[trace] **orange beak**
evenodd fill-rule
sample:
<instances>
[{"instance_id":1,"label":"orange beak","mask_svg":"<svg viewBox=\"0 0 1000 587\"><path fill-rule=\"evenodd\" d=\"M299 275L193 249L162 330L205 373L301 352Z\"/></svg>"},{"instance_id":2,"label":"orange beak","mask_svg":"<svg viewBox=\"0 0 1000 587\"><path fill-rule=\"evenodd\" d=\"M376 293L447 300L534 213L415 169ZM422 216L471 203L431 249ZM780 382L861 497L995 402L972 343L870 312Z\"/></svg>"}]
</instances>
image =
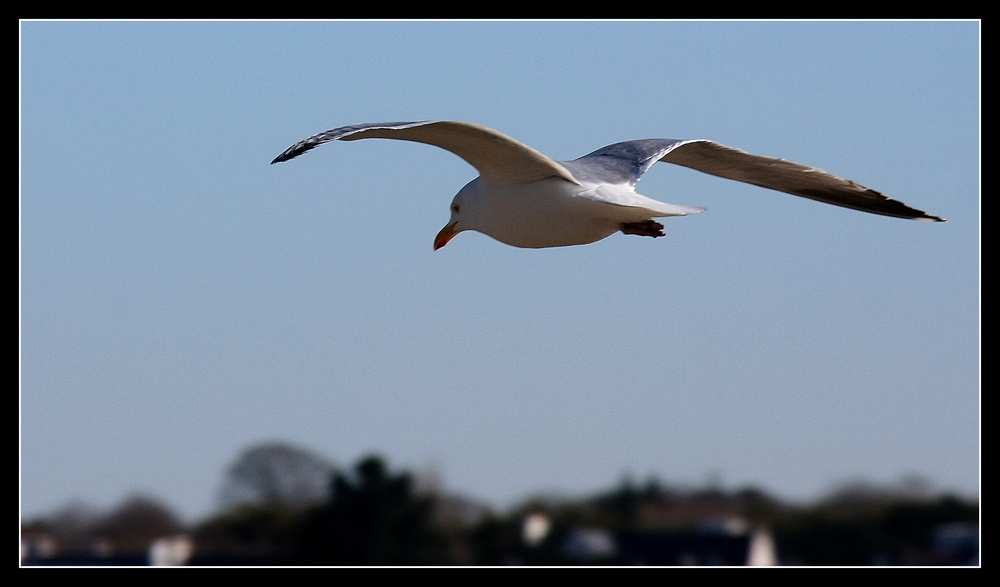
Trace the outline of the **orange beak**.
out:
<instances>
[{"instance_id":1,"label":"orange beak","mask_svg":"<svg viewBox=\"0 0 1000 587\"><path fill-rule=\"evenodd\" d=\"M460 232L455 230L455 228L457 221L455 221L445 226L437 235L434 242L434 249L435 251L443 247Z\"/></svg>"}]
</instances>

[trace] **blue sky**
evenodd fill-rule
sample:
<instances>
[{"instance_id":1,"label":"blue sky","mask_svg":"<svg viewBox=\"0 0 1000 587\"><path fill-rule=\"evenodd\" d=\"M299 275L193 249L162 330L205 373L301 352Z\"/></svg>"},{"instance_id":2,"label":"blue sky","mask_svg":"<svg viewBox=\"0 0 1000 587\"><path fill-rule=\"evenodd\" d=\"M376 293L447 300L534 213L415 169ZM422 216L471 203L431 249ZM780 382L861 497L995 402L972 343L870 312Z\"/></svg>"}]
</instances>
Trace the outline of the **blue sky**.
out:
<instances>
[{"instance_id":1,"label":"blue sky","mask_svg":"<svg viewBox=\"0 0 1000 587\"><path fill-rule=\"evenodd\" d=\"M445 488L504 507L537 491L576 495L615 485L625 475L693 485L714 478L730 489L751 483L788 499L810 499L851 478L890 483L909 473L924 476L940 488L978 496L980 449L980 25L976 22L571 22L161 22L22 22L20 28L20 414L22 515L31 517L77 499L106 508L135 491L156 495L191 521L213 511L224 470L249 444L275 439L301 444L348 466L367 452L383 453L393 466L438 473ZM698 216L667 219L664 239L615 235L594 245L525 251L467 232L433 253L432 238L447 221L450 198L478 173L452 153L424 145L380 140L329 144L287 164L268 165L287 146L318 131L364 121L463 119L495 128L556 159L571 159L613 142L643 138L707 138L757 153L817 166L950 220L946 224L914 222L846 210L660 163L637 185L640 193L665 202L710 208Z\"/></svg>"}]
</instances>

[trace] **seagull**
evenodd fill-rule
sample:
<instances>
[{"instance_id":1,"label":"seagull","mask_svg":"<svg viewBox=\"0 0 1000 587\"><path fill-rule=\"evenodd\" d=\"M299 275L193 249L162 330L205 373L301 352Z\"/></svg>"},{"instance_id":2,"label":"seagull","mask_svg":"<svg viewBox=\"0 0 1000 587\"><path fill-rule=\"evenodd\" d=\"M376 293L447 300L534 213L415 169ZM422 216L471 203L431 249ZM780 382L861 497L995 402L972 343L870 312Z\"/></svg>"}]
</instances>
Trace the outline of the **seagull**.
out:
<instances>
[{"instance_id":1,"label":"seagull","mask_svg":"<svg viewBox=\"0 0 1000 587\"><path fill-rule=\"evenodd\" d=\"M674 163L709 174L865 212L913 220L945 222L944 218L931 215L826 171L781 159L756 155L706 139L644 139L611 144L571 161L559 162L506 135L485 126L459 121L421 121L417 122L363 123L320 132L293 145L273 160L272 164L292 159L326 142L379 138L412 141L433 145L453 152L477 169L481 175L464 186L452 200L450 220L434 239L434 251L443 247L459 233L468 230L480 232L509 245L526 249L589 244L618 232L655 238L665 235L662 224L653 219L702 213L705 208L662 203L637 193L634 186L655 161Z\"/></svg>"}]
</instances>

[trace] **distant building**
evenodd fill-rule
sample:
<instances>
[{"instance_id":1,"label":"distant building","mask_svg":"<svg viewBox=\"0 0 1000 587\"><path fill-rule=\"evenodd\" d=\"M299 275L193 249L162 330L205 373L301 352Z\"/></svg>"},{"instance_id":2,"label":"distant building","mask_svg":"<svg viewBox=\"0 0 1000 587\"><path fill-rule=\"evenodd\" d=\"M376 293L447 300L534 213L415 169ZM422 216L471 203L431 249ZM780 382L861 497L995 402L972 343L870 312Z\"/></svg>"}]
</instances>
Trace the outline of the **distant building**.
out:
<instances>
[{"instance_id":1,"label":"distant building","mask_svg":"<svg viewBox=\"0 0 1000 587\"><path fill-rule=\"evenodd\" d=\"M161 538L156 540L150 545L148 558L150 566L180 566L186 564L191 557L193 552L193 541L186 535L181 534L175 536Z\"/></svg>"},{"instance_id":2,"label":"distant building","mask_svg":"<svg viewBox=\"0 0 1000 587\"><path fill-rule=\"evenodd\" d=\"M21 537L20 548L20 558L23 562L26 559L41 559L54 557L57 551L57 545L55 539L49 535L44 533L32 533L24 532Z\"/></svg>"},{"instance_id":3,"label":"distant building","mask_svg":"<svg viewBox=\"0 0 1000 587\"><path fill-rule=\"evenodd\" d=\"M72 549L60 551L57 542L49 536L43 534L29 533L21 536L21 564L27 566L177 566L186 564L193 551L193 543L187 535L180 535L155 539L144 554L126 553L115 553L107 540L96 539Z\"/></svg>"},{"instance_id":4,"label":"distant building","mask_svg":"<svg viewBox=\"0 0 1000 587\"><path fill-rule=\"evenodd\" d=\"M750 530L742 519L733 518L720 522L703 522L694 529L681 531L647 530L613 533L599 528L576 528L569 531L563 540L560 553L569 561L577 561L583 564L599 563L650 566L773 566L778 564L774 539L768 530L761 528Z\"/></svg>"},{"instance_id":5,"label":"distant building","mask_svg":"<svg viewBox=\"0 0 1000 587\"><path fill-rule=\"evenodd\" d=\"M561 551L564 557L571 560L589 561L612 560L618 553L618 546L613 535L609 532L601 529L585 528L578 528L569 532L563 543Z\"/></svg>"},{"instance_id":6,"label":"distant building","mask_svg":"<svg viewBox=\"0 0 1000 587\"><path fill-rule=\"evenodd\" d=\"M749 529L745 521L738 518L731 518L720 522L703 522L692 531L639 531L619 533L616 538L622 563L630 565L668 566L686 565L709 566L773 566L778 564L775 542L769 530L763 528Z\"/></svg>"}]
</instances>

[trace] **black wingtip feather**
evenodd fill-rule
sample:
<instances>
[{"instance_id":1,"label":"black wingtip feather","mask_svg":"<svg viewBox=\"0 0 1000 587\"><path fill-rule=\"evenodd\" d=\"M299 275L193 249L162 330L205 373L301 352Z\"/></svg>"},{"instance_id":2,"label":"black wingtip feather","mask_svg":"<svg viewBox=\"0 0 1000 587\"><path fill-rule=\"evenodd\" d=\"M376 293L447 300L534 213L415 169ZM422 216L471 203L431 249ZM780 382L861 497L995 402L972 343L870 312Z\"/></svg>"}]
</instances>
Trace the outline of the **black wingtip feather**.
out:
<instances>
[{"instance_id":1,"label":"black wingtip feather","mask_svg":"<svg viewBox=\"0 0 1000 587\"><path fill-rule=\"evenodd\" d=\"M272 165L276 163L283 162L294 158L316 147L321 143L310 138L295 144L284 151L271 162Z\"/></svg>"}]
</instances>

